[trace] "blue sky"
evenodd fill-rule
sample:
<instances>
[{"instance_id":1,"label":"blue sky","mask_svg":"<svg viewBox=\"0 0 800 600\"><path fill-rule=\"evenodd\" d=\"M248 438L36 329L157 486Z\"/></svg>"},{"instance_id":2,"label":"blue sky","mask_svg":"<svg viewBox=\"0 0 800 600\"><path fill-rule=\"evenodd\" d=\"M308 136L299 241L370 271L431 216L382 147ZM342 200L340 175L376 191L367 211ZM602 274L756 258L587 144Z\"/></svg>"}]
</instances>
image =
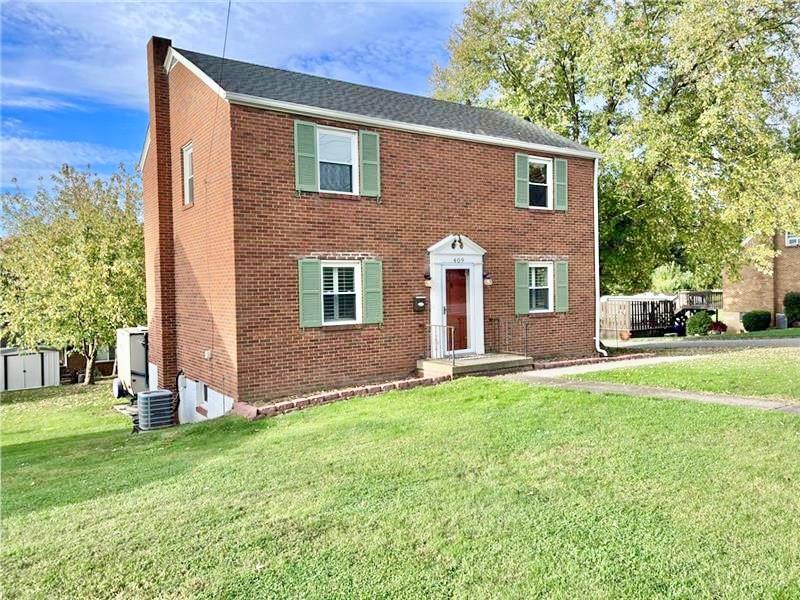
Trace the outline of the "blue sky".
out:
<instances>
[{"instance_id":1,"label":"blue sky","mask_svg":"<svg viewBox=\"0 0 800 600\"><path fill-rule=\"evenodd\" d=\"M223 44L226 2L105 2L99 3L7 1L0 5L2 20L2 118L0 122L2 137L2 190L12 189L12 177L26 192L35 188L39 177L51 174L63 161L107 174L121 161L132 169L138 159L147 123L145 45L151 34L171 38L176 46L219 55ZM454 26L460 21L463 3L266 3L233 0L227 53L228 57L417 94L428 94L432 64L447 62L446 45Z\"/></svg>"}]
</instances>

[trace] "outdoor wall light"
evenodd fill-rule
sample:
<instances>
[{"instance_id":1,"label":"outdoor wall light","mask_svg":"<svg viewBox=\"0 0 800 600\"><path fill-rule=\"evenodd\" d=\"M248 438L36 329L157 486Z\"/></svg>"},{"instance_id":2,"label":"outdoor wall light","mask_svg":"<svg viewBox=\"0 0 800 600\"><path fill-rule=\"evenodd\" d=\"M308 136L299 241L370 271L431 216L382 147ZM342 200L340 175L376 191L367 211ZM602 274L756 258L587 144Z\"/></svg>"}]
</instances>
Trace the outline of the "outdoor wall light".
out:
<instances>
[{"instance_id":1,"label":"outdoor wall light","mask_svg":"<svg viewBox=\"0 0 800 600\"><path fill-rule=\"evenodd\" d=\"M488 287L493 285L492 275L485 273L483 276L483 281L484 285Z\"/></svg>"},{"instance_id":2,"label":"outdoor wall light","mask_svg":"<svg viewBox=\"0 0 800 600\"><path fill-rule=\"evenodd\" d=\"M432 282L430 273L425 273L424 278L426 287L432 287Z\"/></svg>"}]
</instances>

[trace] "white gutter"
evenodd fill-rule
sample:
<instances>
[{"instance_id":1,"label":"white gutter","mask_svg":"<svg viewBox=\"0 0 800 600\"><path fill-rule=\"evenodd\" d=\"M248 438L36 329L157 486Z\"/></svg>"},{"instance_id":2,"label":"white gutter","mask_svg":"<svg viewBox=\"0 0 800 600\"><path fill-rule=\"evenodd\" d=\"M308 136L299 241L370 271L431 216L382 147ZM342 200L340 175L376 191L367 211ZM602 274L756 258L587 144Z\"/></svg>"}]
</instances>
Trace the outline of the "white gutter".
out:
<instances>
[{"instance_id":1,"label":"white gutter","mask_svg":"<svg viewBox=\"0 0 800 600\"><path fill-rule=\"evenodd\" d=\"M148 154L150 143L150 128L148 123L148 126L146 132L145 140L141 151L139 160L136 167L139 172L143 172L145 162Z\"/></svg>"},{"instance_id":2,"label":"white gutter","mask_svg":"<svg viewBox=\"0 0 800 600\"><path fill-rule=\"evenodd\" d=\"M600 296L599 240L599 198L598 189L599 167L599 157L594 158L594 182L593 186L594 202L594 262L595 284L595 336L594 338L596 351L604 356L608 356L608 353L601 347L600 334L600 313L601 309Z\"/></svg>"},{"instance_id":3,"label":"white gutter","mask_svg":"<svg viewBox=\"0 0 800 600\"><path fill-rule=\"evenodd\" d=\"M307 116L324 118L371 126L474 142L561 155L588 158L599 158L600 154L594 151L560 147L543 144L528 143L513 139L466 132L375 117L283 101L245 94L226 91L198 67L174 48L170 47L164 62L164 67L168 74L177 62L183 65L223 99L236 104Z\"/></svg>"}]
</instances>

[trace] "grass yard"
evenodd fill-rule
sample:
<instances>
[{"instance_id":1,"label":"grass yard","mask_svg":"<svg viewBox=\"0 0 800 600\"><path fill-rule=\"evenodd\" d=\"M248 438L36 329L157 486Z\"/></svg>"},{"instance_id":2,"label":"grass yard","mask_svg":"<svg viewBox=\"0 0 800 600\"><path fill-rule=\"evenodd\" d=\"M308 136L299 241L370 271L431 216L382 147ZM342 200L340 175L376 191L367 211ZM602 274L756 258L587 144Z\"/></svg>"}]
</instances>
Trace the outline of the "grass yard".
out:
<instances>
[{"instance_id":1,"label":"grass yard","mask_svg":"<svg viewBox=\"0 0 800 600\"><path fill-rule=\"evenodd\" d=\"M751 332L746 332L737 334L733 333L727 333L716 337L723 340L734 339L747 339L776 338L787 338L800 337L800 327L792 327L794 328L776 329L769 329L761 331ZM692 338L684 338L687 339L694 339Z\"/></svg>"},{"instance_id":2,"label":"grass yard","mask_svg":"<svg viewBox=\"0 0 800 600\"><path fill-rule=\"evenodd\" d=\"M615 369L578 375L573 377L583 380L632 384L684 390L703 391L736 395L765 397L800 402L800 348L751 348L723 353L683 362Z\"/></svg>"},{"instance_id":3,"label":"grass yard","mask_svg":"<svg viewBox=\"0 0 800 600\"><path fill-rule=\"evenodd\" d=\"M725 407L551 390L498 380L464 379L448 384L341 402L252 424L235 417L156 433L130 435L128 421L113 412L107 385L5 394L2 400L2 590L5 597L341 597L470 598L552 596L557 597L798 597L800 586L800 417Z\"/></svg>"}]
</instances>

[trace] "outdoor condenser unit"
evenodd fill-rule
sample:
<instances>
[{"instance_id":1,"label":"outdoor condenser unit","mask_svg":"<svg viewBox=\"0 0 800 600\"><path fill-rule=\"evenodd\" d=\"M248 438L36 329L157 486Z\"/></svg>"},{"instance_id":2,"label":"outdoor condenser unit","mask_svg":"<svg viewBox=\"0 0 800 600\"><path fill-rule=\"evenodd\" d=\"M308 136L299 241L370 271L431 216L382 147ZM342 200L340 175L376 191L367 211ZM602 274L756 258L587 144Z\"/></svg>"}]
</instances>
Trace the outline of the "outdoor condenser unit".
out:
<instances>
[{"instance_id":1,"label":"outdoor condenser unit","mask_svg":"<svg viewBox=\"0 0 800 600\"><path fill-rule=\"evenodd\" d=\"M146 431L161 428L173 426L173 395L171 391L167 390L153 390L139 393L137 397L138 413L138 426L141 431Z\"/></svg>"},{"instance_id":2,"label":"outdoor condenser unit","mask_svg":"<svg viewBox=\"0 0 800 600\"><path fill-rule=\"evenodd\" d=\"M118 377L115 383L115 396L120 397L126 394L134 396L148 389L147 372L147 327L135 327L117 329L117 346L116 353L118 368Z\"/></svg>"}]
</instances>

